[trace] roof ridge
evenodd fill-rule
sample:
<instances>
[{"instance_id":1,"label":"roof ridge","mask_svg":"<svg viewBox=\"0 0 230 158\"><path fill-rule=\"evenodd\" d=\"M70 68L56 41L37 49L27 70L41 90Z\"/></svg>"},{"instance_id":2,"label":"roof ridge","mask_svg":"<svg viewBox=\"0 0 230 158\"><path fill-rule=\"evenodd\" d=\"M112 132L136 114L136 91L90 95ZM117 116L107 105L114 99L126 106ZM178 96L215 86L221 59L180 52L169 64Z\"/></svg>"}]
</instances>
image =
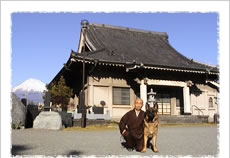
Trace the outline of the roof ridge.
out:
<instances>
[{"instance_id":1,"label":"roof ridge","mask_svg":"<svg viewBox=\"0 0 230 158\"><path fill-rule=\"evenodd\" d=\"M164 36L164 37L168 38L168 36L167 32L158 32L145 30L141 29L126 27L122 26L118 26L106 24L102 24L90 22L89 25L93 26L104 27L114 29L116 29L130 31L138 32L143 33L148 33L156 35Z\"/></svg>"},{"instance_id":2,"label":"roof ridge","mask_svg":"<svg viewBox=\"0 0 230 158\"><path fill-rule=\"evenodd\" d=\"M219 67L217 66L219 65L211 64L210 64L196 60L192 58L191 60L194 60L192 61L200 64L204 64L203 65L215 68Z\"/></svg>"}]
</instances>

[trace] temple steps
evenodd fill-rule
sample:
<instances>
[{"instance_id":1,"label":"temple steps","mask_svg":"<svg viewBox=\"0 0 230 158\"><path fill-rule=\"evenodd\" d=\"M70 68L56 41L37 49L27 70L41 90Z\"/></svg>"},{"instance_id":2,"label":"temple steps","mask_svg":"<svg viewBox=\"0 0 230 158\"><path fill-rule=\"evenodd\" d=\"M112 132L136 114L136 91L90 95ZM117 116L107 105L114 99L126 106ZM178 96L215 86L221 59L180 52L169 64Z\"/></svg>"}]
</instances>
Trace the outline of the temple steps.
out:
<instances>
[{"instance_id":1,"label":"temple steps","mask_svg":"<svg viewBox=\"0 0 230 158\"><path fill-rule=\"evenodd\" d=\"M206 115L181 115L177 116L169 115L159 115L159 120L160 124L171 124L186 123L208 123L208 117L210 116Z\"/></svg>"}]
</instances>

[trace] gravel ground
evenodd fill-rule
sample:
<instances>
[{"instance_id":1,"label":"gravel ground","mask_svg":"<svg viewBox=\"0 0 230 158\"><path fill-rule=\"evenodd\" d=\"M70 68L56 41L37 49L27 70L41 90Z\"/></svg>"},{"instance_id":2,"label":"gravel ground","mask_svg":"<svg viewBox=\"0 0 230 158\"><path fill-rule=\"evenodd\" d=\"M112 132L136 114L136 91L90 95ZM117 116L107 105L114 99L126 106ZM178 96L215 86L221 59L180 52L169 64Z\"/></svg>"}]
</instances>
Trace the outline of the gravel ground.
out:
<instances>
[{"instance_id":1,"label":"gravel ground","mask_svg":"<svg viewBox=\"0 0 230 158\"><path fill-rule=\"evenodd\" d=\"M159 127L157 144L159 152L155 154L151 149L147 149L147 153L141 153L134 151L129 151L121 146L120 138L120 134L118 129L108 130L90 130L61 131L48 130L32 129L12 130L12 155L44 155L48 156L61 155L88 155L104 156L115 155L123 155L128 156L132 155L151 156L155 155L170 156L182 156L186 155L195 156L208 156L206 155L217 156L218 154L218 127L213 125L205 126L173 126Z\"/></svg>"}]
</instances>

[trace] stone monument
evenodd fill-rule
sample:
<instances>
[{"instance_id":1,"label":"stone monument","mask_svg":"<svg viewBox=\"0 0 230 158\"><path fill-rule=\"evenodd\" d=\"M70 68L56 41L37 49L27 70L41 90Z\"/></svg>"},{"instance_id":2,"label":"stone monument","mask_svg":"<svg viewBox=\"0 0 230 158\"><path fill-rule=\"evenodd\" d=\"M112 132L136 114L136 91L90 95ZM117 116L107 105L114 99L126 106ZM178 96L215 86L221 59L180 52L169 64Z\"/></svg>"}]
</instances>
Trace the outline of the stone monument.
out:
<instances>
[{"instance_id":1,"label":"stone monument","mask_svg":"<svg viewBox=\"0 0 230 158\"><path fill-rule=\"evenodd\" d=\"M46 92L45 97L45 104L43 110L35 119L33 123L33 128L38 129L49 129L58 130L62 128L62 119L59 113L58 112L50 111L50 100L51 96L50 92Z\"/></svg>"},{"instance_id":2,"label":"stone monument","mask_svg":"<svg viewBox=\"0 0 230 158\"><path fill-rule=\"evenodd\" d=\"M25 125L26 115L27 111L26 107L14 93L11 93L12 109L11 109L12 125L17 126L19 126L24 127Z\"/></svg>"},{"instance_id":3,"label":"stone monument","mask_svg":"<svg viewBox=\"0 0 230 158\"><path fill-rule=\"evenodd\" d=\"M40 113L36 118L33 123L33 128L38 129L49 129L58 130L62 128L62 121L61 117L58 112L48 111L44 111Z\"/></svg>"}]
</instances>

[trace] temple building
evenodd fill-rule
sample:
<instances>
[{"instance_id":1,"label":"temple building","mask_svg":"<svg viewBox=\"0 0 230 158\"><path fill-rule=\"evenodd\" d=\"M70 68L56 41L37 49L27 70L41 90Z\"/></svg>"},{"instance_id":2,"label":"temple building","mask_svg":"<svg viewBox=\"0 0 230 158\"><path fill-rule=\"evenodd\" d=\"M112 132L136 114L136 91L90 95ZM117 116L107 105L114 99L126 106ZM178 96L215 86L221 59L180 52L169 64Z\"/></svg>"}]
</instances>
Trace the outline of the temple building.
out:
<instances>
[{"instance_id":1,"label":"temple building","mask_svg":"<svg viewBox=\"0 0 230 158\"><path fill-rule=\"evenodd\" d=\"M158 103L159 107L158 111L160 115L173 115L177 116L184 115L205 115L209 116L209 120L213 120L213 116L218 112L218 94L219 86L218 82L219 76L219 70L217 66L210 65L199 62L184 56L171 46L169 42L167 33L142 30L124 27L114 26L102 24L90 23L83 21L80 37L78 51L71 51L69 59L63 67L51 82L59 81L60 76L64 76L67 85L73 89L75 99L73 100L77 100L82 87L82 76L83 60L85 63L85 104L89 106L104 106L104 113L109 113L111 118L120 118L128 111L134 107L134 100L138 97L142 98L145 104L148 100L148 93L155 93L155 99Z\"/></svg>"}]
</instances>

